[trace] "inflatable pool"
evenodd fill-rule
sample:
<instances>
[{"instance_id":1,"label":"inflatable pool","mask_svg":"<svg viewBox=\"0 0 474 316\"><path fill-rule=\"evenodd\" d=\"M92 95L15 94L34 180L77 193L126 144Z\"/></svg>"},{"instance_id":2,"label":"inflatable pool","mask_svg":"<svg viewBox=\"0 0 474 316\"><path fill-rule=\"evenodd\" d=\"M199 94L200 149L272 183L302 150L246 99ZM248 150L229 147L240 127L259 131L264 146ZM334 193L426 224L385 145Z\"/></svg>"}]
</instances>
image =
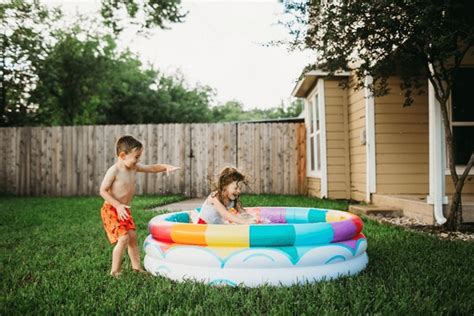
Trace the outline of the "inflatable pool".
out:
<instances>
[{"instance_id":1,"label":"inflatable pool","mask_svg":"<svg viewBox=\"0 0 474 316\"><path fill-rule=\"evenodd\" d=\"M159 215L153 218L148 225L150 234L145 241L144 246L146 254L144 261L145 268L154 275L160 275L179 281L190 279L211 284L219 284L257 286L265 284L274 285L290 285L332 279L346 275L355 275L364 269L368 262L366 237L361 233L363 224L360 218L353 214L341 211L309 208L281 207L255 207L246 210L267 224L237 225L221 225L191 224L191 218L198 210Z\"/></svg>"}]
</instances>

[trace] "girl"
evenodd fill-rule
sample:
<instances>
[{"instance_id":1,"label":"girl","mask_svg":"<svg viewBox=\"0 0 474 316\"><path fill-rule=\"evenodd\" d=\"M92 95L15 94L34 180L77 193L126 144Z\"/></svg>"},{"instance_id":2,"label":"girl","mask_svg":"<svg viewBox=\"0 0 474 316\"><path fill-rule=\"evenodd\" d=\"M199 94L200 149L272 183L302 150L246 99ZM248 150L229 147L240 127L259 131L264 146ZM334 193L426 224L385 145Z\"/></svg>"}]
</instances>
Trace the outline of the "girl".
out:
<instances>
[{"instance_id":1,"label":"girl","mask_svg":"<svg viewBox=\"0 0 474 316\"><path fill-rule=\"evenodd\" d=\"M255 223L255 221L250 214L246 213L242 207L239 199L241 186L243 184L247 184L247 181L244 175L235 168L231 167L226 167L220 172L217 183L214 186L213 191L207 198L202 206L198 220L198 224L224 224L228 223L245 224Z\"/></svg>"}]
</instances>

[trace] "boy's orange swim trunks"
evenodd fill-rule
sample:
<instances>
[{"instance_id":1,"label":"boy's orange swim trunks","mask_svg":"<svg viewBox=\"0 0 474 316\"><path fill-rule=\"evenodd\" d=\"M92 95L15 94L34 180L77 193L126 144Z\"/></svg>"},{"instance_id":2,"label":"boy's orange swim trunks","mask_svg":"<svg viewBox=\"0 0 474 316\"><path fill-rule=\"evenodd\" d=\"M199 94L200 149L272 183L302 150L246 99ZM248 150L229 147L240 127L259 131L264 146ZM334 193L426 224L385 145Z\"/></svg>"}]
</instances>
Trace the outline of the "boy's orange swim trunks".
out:
<instances>
[{"instance_id":1,"label":"boy's orange swim trunks","mask_svg":"<svg viewBox=\"0 0 474 316\"><path fill-rule=\"evenodd\" d=\"M127 208L129 218L125 220L119 220L116 209L111 205L105 201L101 209L101 215L103 223L104 228L106 232L108 238L111 244L115 244L118 240L119 236L126 235L129 230L135 230L135 224L130 212Z\"/></svg>"}]
</instances>

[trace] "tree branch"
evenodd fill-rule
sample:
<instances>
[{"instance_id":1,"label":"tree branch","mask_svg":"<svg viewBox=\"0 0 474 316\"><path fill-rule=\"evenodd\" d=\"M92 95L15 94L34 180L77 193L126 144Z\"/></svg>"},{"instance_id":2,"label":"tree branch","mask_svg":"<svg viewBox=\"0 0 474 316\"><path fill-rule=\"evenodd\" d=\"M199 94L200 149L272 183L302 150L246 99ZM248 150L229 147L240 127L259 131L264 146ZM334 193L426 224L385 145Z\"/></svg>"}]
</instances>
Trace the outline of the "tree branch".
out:
<instances>
[{"instance_id":1,"label":"tree branch","mask_svg":"<svg viewBox=\"0 0 474 316\"><path fill-rule=\"evenodd\" d=\"M458 58L456 55L455 59L455 63L454 67L458 69L461 63L464 58L465 55L468 51L473 45L473 43L471 40L466 46L464 50L462 50L460 55Z\"/></svg>"},{"instance_id":2,"label":"tree branch","mask_svg":"<svg viewBox=\"0 0 474 316\"><path fill-rule=\"evenodd\" d=\"M461 192L462 189L464 184L465 180L469 174L470 171L474 164L474 153L471 153L471 155L468 164L467 164L463 173L459 179L458 183L456 185L456 190L457 192Z\"/></svg>"}]
</instances>

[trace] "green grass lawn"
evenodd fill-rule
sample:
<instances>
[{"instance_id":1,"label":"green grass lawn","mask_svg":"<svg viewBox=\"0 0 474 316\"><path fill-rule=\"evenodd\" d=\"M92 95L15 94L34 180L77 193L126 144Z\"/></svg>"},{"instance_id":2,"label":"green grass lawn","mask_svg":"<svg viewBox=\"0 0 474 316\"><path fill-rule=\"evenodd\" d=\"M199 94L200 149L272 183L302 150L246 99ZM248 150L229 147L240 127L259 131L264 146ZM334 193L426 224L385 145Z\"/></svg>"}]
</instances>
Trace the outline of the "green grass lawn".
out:
<instances>
[{"instance_id":1,"label":"green grass lawn","mask_svg":"<svg viewBox=\"0 0 474 316\"><path fill-rule=\"evenodd\" d=\"M109 276L112 249L105 236L100 219L101 199L96 197L82 198L46 198L0 197L1 231L0 245L1 249L0 268L2 288L0 314L88 314L92 313L159 314L165 313L180 314L304 314L308 315L323 314L470 314L474 314L474 243L439 240L435 237L380 224L366 219L364 231L368 240L369 266L357 276L309 285L281 288L265 287L250 289L246 288L212 287L191 282L175 283L164 278L131 273L128 257L123 265L124 272L118 280ZM306 197L260 195L243 197L243 206L301 206L346 209L347 203L320 200ZM132 207L141 246L146 236L148 221L157 214L145 208L179 200L180 196L150 196L136 198Z\"/></svg>"}]
</instances>

